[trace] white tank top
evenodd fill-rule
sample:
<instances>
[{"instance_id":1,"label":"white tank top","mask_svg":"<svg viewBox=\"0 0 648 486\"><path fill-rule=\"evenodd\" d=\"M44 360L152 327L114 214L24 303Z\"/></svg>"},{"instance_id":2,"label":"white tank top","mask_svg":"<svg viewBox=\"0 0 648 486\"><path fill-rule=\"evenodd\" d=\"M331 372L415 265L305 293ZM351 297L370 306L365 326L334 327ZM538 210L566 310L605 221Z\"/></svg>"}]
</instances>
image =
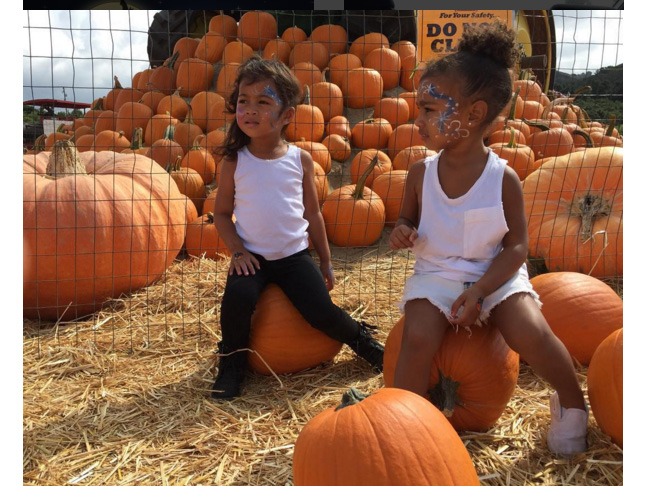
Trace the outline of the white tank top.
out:
<instances>
[{"instance_id":1,"label":"white tank top","mask_svg":"<svg viewBox=\"0 0 648 486\"><path fill-rule=\"evenodd\" d=\"M310 223L304 218L303 187L303 167L301 161L301 148L290 144L287 153L278 159L261 159L251 154L247 147L238 151L237 165L234 176L235 187L234 208L235 224L237 232L247 250L261 255L268 260L277 260L291 255L308 247L308 238L307 229Z\"/></svg>"},{"instance_id":2,"label":"white tank top","mask_svg":"<svg viewBox=\"0 0 648 486\"><path fill-rule=\"evenodd\" d=\"M419 236L412 249L417 258L414 267L415 273L432 273L451 280L466 282L475 282L486 272L492 261L502 251L502 240L508 229L504 215L502 200L502 179L507 162L500 158L489 149L489 154L485 168L475 184L462 196L452 199L448 198L440 184L438 174L438 161L442 151L424 160L426 168L423 180L421 218L418 229Z\"/></svg>"}]
</instances>

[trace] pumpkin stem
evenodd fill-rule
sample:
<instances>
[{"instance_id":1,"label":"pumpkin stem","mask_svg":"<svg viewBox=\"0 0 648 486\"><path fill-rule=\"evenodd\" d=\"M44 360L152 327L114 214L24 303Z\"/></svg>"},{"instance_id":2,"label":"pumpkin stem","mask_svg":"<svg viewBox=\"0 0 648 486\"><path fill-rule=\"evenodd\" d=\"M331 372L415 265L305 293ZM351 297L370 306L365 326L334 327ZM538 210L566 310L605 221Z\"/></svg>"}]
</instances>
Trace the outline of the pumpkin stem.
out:
<instances>
[{"instance_id":1,"label":"pumpkin stem","mask_svg":"<svg viewBox=\"0 0 648 486\"><path fill-rule=\"evenodd\" d=\"M527 120L529 119L522 118L522 121L526 124L533 127L538 128L542 131L548 131L551 127L545 123L541 121Z\"/></svg>"},{"instance_id":2,"label":"pumpkin stem","mask_svg":"<svg viewBox=\"0 0 648 486\"><path fill-rule=\"evenodd\" d=\"M176 125L170 124L165 130L163 138L167 140L174 140L175 126Z\"/></svg>"},{"instance_id":3,"label":"pumpkin stem","mask_svg":"<svg viewBox=\"0 0 648 486\"><path fill-rule=\"evenodd\" d=\"M570 209L570 214L575 216L581 219L581 238L582 244L592 238L592 229L595 221L601 218L609 216L611 209L611 202L600 194L587 192L575 198Z\"/></svg>"},{"instance_id":4,"label":"pumpkin stem","mask_svg":"<svg viewBox=\"0 0 648 486\"><path fill-rule=\"evenodd\" d=\"M517 143L515 141L515 133L513 129L509 129L510 131L510 136L508 144L505 146L508 148L515 148L517 147Z\"/></svg>"},{"instance_id":5,"label":"pumpkin stem","mask_svg":"<svg viewBox=\"0 0 648 486\"><path fill-rule=\"evenodd\" d=\"M511 103L511 109L510 109L508 117L506 121L515 119L515 113L516 103L519 96L519 93L521 89L521 87L519 87L513 95Z\"/></svg>"},{"instance_id":6,"label":"pumpkin stem","mask_svg":"<svg viewBox=\"0 0 648 486\"><path fill-rule=\"evenodd\" d=\"M606 130L605 135L608 136L613 136L616 121L616 117L613 113L610 116L610 122Z\"/></svg>"},{"instance_id":7,"label":"pumpkin stem","mask_svg":"<svg viewBox=\"0 0 648 486\"><path fill-rule=\"evenodd\" d=\"M555 106L560 105L567 104L568 106L573 102L574 98L563 97L561 98L557 98L549 103L544 109L541 116L542 119L546 119L548 114Z\"/></svg>"},{"instance_id":8,"label":"pumpkin stem","mask_svg":"<svg viewBox=\"0 0 648 486\"><path fill-rule=\"evenodd\" d=\"M590 148L594 147L594 145L590 135L586 132L582 130L578 129L574 130L573 135L574 136L578 135L583 137L586 141L586 148Z\"/></svg>"},{"instance_id":9,"label":"pumpkin stem","mask_svg":"<svg viewBox=\"0 0 648 486\"><path fill-rule=\"evenodd\" d=\"M123 87L120 83L117 76L114 76L114 85L113 89L123 89Z\"/></svg>"},{"instance_id":10,"label":"pumpkin stem","mask_svg":"<svg viewBox=\"0 0 648 486\"><path fill-rule=\"evenodd\" d=\"M169 162L165 170L170 173L177 171L180 171L181 169L180 165L182 160L182 156L178 155L175 161L173 162Z\"/></svg>"},{"instance_id":11,"label":"pumpkin stem","mask_svg":"<svg viewBox=\"0 0 648 486\"><path fill-rule=\"evenodd\" d=\"M454 414L455 405L459 406L463 406L458 396L458 388L460 383L444 375L439 368L439 381L434 388L428 390L430 396L430 400L446 417L450 417Z\"/></svg>"},{"instance_id":12,"label":"pumpkin stem","mask_svg":"<svg viewBox=\"0 0 648 486\"><path fill-rule=\"evenodd\" d=\"M412 79L414 76L420 64L418 61L412 70L411 74L409 75L409 79Z\"/></svg>"},{"instance_id":13,"label":"pumpkin stem","mask_svg":"<svg viewBox=\"0 0 648 486\"><path fill-rule=\"evenodd\" d=\"M143 133L143 129L140 127L136 127L133 132L132 139L131 147L130 147L133 151L141 149L143 145L142 138Z\"/></svg>"},{"instance_id":14,"label":"pumpkin stem","mask_svg":"<svg viewBox=\"0 0 648 486\"><path fill-rule=\"evenodd\" d=\"M371 162L361 176L356 185L353 195L354 200L364 199L364 190L367 178L372 172L375 167L379 162L378 153L377 151Z\"/></svg>"},{"instance_id":15,"label":"pumpkin stem","mask_svg":"<svg viewBox=\"0 0 648 486\"><path fill-rule=\"evenodd\" d=\"M212 224L214 223L214 216L213 212L209 211L208 213L207 211L207 223Z\"/></svg>"},{"instance_id":16,"label":"pumpkin stem","mask_svg":"<svg viewBox=\"0 0 648 486\"><path fill-rule=\"evenodd\" d=\"M46 175L55 179L65 177L69 175L83 174L87 174L74 143L68 140L60 140L55 143L46 168Z\"/></svg>"},{"instance_id":17,"label":"pumpkin stem","mask_svg":"<svg viewBox=\"0 0 648 486\"><path fill-rule=\"evenodd\" d=\"M307 105L311 105L310 94L310 90L308 85L306 83L304 86L304 98L302 103L301 104Z\"/></svg>"},{"instance_id":18,"label":"pumpkin stem","mask_svg":"<svg viewBox=\"0 0 648 486\"><path fill-rule=\"evenodd\" d=\"M334 411L337 411L348 406L356 404L360 402L368 396L362 393L356 389L352 387L343 394L341 404L336 407Z\"/></svg>"},{"instance_id":19,"label":"pumpkin stem","mask_svg":"<svg viewBox=\"0 0 648 486\"><path fill-rule=\"evenodd\" d=\"M163 64L163 67L166 67L172 70L173 70L180 53L178 50L168 61Z\"/></svg>"},{"instance_id":20,"label":"pumpkin stem","mask_svg":"<svg viewBox=\"0 0 648 486\"><path fill-rule=\"evenodd\" d=\"M37 153L45 150L45 143L47 136L43 134L36 138L34 142L33 150Z\"/></svg>"},{"instance_id":21,"label":"pumpkin stem","mask_svg":"<svg viewBox=\"0 0 648 486\"><path fill-rule=\"evenodd\" d=\"M101 98L99 98L97 102L92 108L92 110L103 110L103 97Z\"/></svg>"}]
</instances>

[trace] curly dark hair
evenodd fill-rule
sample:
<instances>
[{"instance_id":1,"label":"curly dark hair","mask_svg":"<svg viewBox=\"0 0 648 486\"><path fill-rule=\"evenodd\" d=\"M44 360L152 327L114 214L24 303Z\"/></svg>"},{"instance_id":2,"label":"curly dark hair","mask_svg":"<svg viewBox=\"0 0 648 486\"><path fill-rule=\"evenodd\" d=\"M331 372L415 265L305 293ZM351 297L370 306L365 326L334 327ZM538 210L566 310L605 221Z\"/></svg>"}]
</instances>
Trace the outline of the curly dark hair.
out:
<instances>
[{"instance_id":1,"label":"curly dark hair","mask_svg":"<svg viewBox=\"0 0 648 486\"><path fill-rule=\"evenodd\" d=\"M229 113L235 114L241 83L249 84L264 80L272 80L277 88L277 93L282 105L281 114L290 107L296 107L299 101L299 84L297 79L289 68L281 62L276 60L266 60L256 55L246 60L238 69L233 90L226 103L226 108ZM218 149L218 153L228 158L232 158L239 150L250 143L250 137L243 132L234 119L228 130L224 146Z\"/></svg>"},{"instance_id":2,"label":"curly dark hair","mask_svg":"<svg viewBox=\"0 0 648 486\"><path fill-rule=\"evenodd\" d=\"M512 81L510 71L515 65L519 55L519 49L515 41L515 33L500 21L479 26L467 26L458 45L458 51L435 62L429 62L420 80L441 75L453 75L461 82L463 95L469 98L477 97L487 102L488 110L484 124L491 123L512 98Z\"/></svg>"}]
</instances>

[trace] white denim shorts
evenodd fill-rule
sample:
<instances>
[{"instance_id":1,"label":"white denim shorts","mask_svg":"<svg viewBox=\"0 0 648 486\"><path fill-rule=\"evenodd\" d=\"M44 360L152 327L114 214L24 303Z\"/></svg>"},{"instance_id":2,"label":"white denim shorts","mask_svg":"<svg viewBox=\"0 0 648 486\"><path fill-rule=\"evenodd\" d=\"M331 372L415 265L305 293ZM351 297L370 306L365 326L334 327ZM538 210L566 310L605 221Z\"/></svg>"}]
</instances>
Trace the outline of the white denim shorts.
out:
<instances>
[{"instance_id":1,"label":"white denim shorts","mask_svg":"<svg viewBox=\"0 0 648 486\"><path fill-rule=\"evenodd\" d=\"M465 290L475 282L463 282L446 279L433 274L413 274L406 282L402 300L397 304L400 311L404 313L405 303L410 300L417 299L427 299L450 320L452 304ZM517 273L494 292L486 297L482 305L482 311L474 325L480 325L487 322L493 308L512 295L518 293L527 293L531 295L539 307L543 306L538 295L533 289L524 264Z\"/></svg>"}]
</instances>

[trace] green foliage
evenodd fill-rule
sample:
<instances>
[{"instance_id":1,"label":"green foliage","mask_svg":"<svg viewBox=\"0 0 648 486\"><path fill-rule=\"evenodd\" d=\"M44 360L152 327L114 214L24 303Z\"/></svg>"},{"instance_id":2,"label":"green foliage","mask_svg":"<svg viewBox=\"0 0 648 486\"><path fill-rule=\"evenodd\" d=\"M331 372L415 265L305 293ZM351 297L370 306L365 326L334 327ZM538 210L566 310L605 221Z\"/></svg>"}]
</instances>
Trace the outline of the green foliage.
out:
<instances>
[{"instance_id":1,"label":"green foliage","mask_svg":"<svg viewBox=\"0 0 648 486\"><path fill-rule=\"evenodd\" d=\"M23 123L39 123L39 114L34 106L28 105L23 105Z\"/></svg>"},{"instance_id":2,"label":"green foliage","mask_svg":"<svg viewBox=\"0 0 648 486\"><path fill-rule=\"evenodd\" d=\"M576 99L575 104L583 108L589 115L592 120L607 122L612 114L616 115L618 125L623 124L623 64L615 66L605 67L593 73L589 71L581 74L569 74L558 71L555 72L554 90L567 95L572 95L585 86L590 86L591 90L585 92Z\"/></svg>"}]
</instances>

